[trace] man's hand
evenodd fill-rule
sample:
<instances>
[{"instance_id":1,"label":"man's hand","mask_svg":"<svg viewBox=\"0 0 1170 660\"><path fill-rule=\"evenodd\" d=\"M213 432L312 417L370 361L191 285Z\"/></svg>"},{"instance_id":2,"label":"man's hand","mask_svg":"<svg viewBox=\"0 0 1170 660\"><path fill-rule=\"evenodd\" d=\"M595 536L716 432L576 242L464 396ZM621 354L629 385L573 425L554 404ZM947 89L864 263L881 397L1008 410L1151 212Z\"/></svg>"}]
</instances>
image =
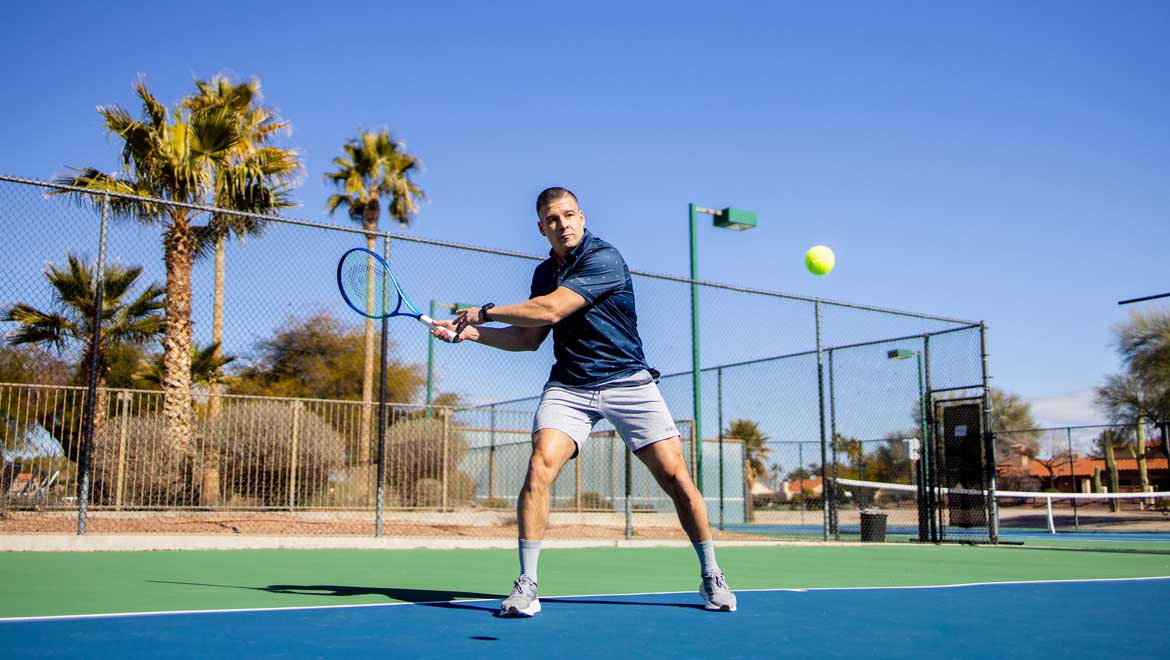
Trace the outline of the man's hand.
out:
<instances>
[{"instance_id":1,"label":"man's hand","mask_svg":"<svg viewBox=\"0 0 1170 660\"><path fill-rule=\"evenodd\" d=\"M457 333L461 333L465 328L482 324L486 322L482 317L481 308L477 307L470 307L458 310L454 321L454 328Z\"/></svg>"},{"instance_id":2,"label":"man's hand","mask_svg":"<svg viewBox=\"0 0 1170 660\"><path fill-rule=\"evenodd\" d=\"M466 340L474 341L479 338L479 332L476 328L469 326L458 328L457 320L435 320L435 325L449 330L457 335L452 343L459 343ZM432 329L431 334L440 339L446 340L446 337L438 330Z\"/></svg>"}]
</instances>

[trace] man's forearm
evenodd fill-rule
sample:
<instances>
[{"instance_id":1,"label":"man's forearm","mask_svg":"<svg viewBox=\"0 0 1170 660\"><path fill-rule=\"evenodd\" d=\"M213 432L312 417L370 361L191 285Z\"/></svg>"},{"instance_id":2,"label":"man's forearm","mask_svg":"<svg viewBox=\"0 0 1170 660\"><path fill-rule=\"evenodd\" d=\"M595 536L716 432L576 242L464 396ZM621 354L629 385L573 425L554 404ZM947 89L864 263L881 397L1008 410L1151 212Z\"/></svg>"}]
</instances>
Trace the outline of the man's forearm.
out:
<instances>
[{"instance_id":1,"label":"man's forearm","mask_svg":"<svg viewBox=\"0 0 1170 660\"><path fill-rule=\"evenodd\" d=\"M527 328L536 328L553 325L559 320L558 310L542 295L517 304L498 306L491 309L490 316L492 321Z\"/></svg>"},{"instance_id":2,"label":"man's forearm","mask_svg":"<svg viewBox=\"0 0 1170 660\"><path fill-rule=\"evenodd\" d=\"M503 350L512 351L529 351L534 350L530 336L522 327L512 326L500 328L494 327L476 326L477 336L472 341Z\"/></svg>"}]
</instances>

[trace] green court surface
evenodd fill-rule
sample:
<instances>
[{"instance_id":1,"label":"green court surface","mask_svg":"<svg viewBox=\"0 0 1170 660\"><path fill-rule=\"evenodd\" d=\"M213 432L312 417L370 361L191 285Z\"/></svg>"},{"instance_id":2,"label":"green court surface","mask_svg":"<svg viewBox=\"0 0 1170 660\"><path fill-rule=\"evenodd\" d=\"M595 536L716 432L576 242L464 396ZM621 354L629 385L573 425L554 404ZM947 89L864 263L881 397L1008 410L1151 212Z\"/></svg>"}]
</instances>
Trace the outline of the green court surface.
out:
<instances>
[{"instance_id":1,"label":"green court surface","mask_svg":"<svg viewBox=\"0 0 1170 660\"><path fill-rule=\"evenodd\" d=\"M109 613L304 607L493 598L509 591L518 568L515 550L216 550L206 551L6 553L0 561L0 618ZM1166 544L1138 543L1096 548L1082 544L1057 547L1027 546L807 545L720 548L719 561L734 589L790 589L840 587L877 587L1170 576L1170 548ZM690 591L697 588L697 561L690 547L547 549L541 555L539 575L542 596Z\"/></svg>"}]
</instances>

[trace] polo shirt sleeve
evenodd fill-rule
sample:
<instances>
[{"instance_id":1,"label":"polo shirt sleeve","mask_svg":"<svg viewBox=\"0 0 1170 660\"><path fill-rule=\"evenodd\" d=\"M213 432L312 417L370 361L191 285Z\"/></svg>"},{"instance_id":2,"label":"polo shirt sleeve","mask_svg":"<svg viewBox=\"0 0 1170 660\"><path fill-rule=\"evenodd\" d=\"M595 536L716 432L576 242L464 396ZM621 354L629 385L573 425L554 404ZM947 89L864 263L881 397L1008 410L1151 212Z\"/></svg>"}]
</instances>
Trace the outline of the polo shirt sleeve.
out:
<instances>
[{"instance_id":1,"label":"polo shirt sleeve","mask_svg":"<svg viewBox=\"0 0 1170 660\"><path fill-rule=\"evenodd\" d=\"M560 284L579 294L590 303L596 302L599 298L620 288L625 283L625 263L621 255L616 249L608 248L590 252L582 256Z\"/></svg>"},{"instance_id":2,"label":"polo shirt sleeve","mask_svg":"<svg viewBox=\"0 0 1170 660\"><path fill-rule=\"evenodd\" d=\"M552 292L548 288L548 277L546 264L542 263L535 268L530 286L530 299L547 294Z\"/></svg>"}]
</instances>

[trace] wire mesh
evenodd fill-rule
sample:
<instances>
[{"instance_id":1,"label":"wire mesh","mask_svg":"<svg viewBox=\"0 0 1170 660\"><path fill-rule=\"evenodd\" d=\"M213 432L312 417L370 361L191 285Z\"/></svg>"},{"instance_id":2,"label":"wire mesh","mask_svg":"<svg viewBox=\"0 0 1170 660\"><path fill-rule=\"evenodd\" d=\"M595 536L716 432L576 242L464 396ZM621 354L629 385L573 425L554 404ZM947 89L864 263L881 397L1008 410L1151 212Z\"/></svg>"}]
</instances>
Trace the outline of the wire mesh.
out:
<instances>
[{"instance_id":1,"label":"wire mesh","mask_svg":"<svg viewBox=\"0 0 1170 660\"><path fill-rule=\"evenodd\" d=\"M224 243L225 268L218 276L209 252L195 255L190 282L194 344L205 351L218 340L227 363L217 372L194 356L190 387L181 393L193 414L191 429L178 434L167 420L159 334L131 341L109 336L103 345L104 371L96 392L91 531L373 534L380 491L386 534L514 536L515 504L529 460L532 415L552 363L551 340L534 352L506 353L475 344L434 342L415 322L390 320L384 445L380 447L377 366L380 329L350 311L336 291L336 259L351 247L370 247L372 237L344 228L285 218L266 218L261 234ZM913 483L915 469L905 439L922 438L919 407L954 393L982 395L980 328L968 322L635 272L639 328L650 364L665 374L658 384L681 430L683 454L702 489L712 523L722 536L848 537L865 502L835 491L835 479L853 476ZM77 464L86 392L79 367L88 344L81 334L54 341L19 342L24 323L9 314L17 303L72 319L80 312L46 278L47 264L63 265L70 253L91 265L96 251L99 208L42 182L0 177L0 215L13 232L0 267L2 290L0 400L4 421L6 517L0 531L68 529L77 510ZM671 503L639 460L630 460L622 441L604 421L553 484L550 537L585 538L638 534L682 538ZM527 298L533 268L543 257L378 233L372 249L384 253L415 307L444 319L459 305ZM164 227L115 218L109 229L107 263L142 268L126 296L166 283ZM695 408L691 331L687 323L693 284L700 302L700 406ZM913 365L886 357L893 348L925 352L926 397ZM774 333L732 322L746 309L776 319ZM105 302L111 319L131 298L114 296ZM184 207L195 225L205 222L209 209ZM222 316L215 309L217 280L223 294ZM118 209L142 202L118 197Z\"/></svg>"}]
</instances>

